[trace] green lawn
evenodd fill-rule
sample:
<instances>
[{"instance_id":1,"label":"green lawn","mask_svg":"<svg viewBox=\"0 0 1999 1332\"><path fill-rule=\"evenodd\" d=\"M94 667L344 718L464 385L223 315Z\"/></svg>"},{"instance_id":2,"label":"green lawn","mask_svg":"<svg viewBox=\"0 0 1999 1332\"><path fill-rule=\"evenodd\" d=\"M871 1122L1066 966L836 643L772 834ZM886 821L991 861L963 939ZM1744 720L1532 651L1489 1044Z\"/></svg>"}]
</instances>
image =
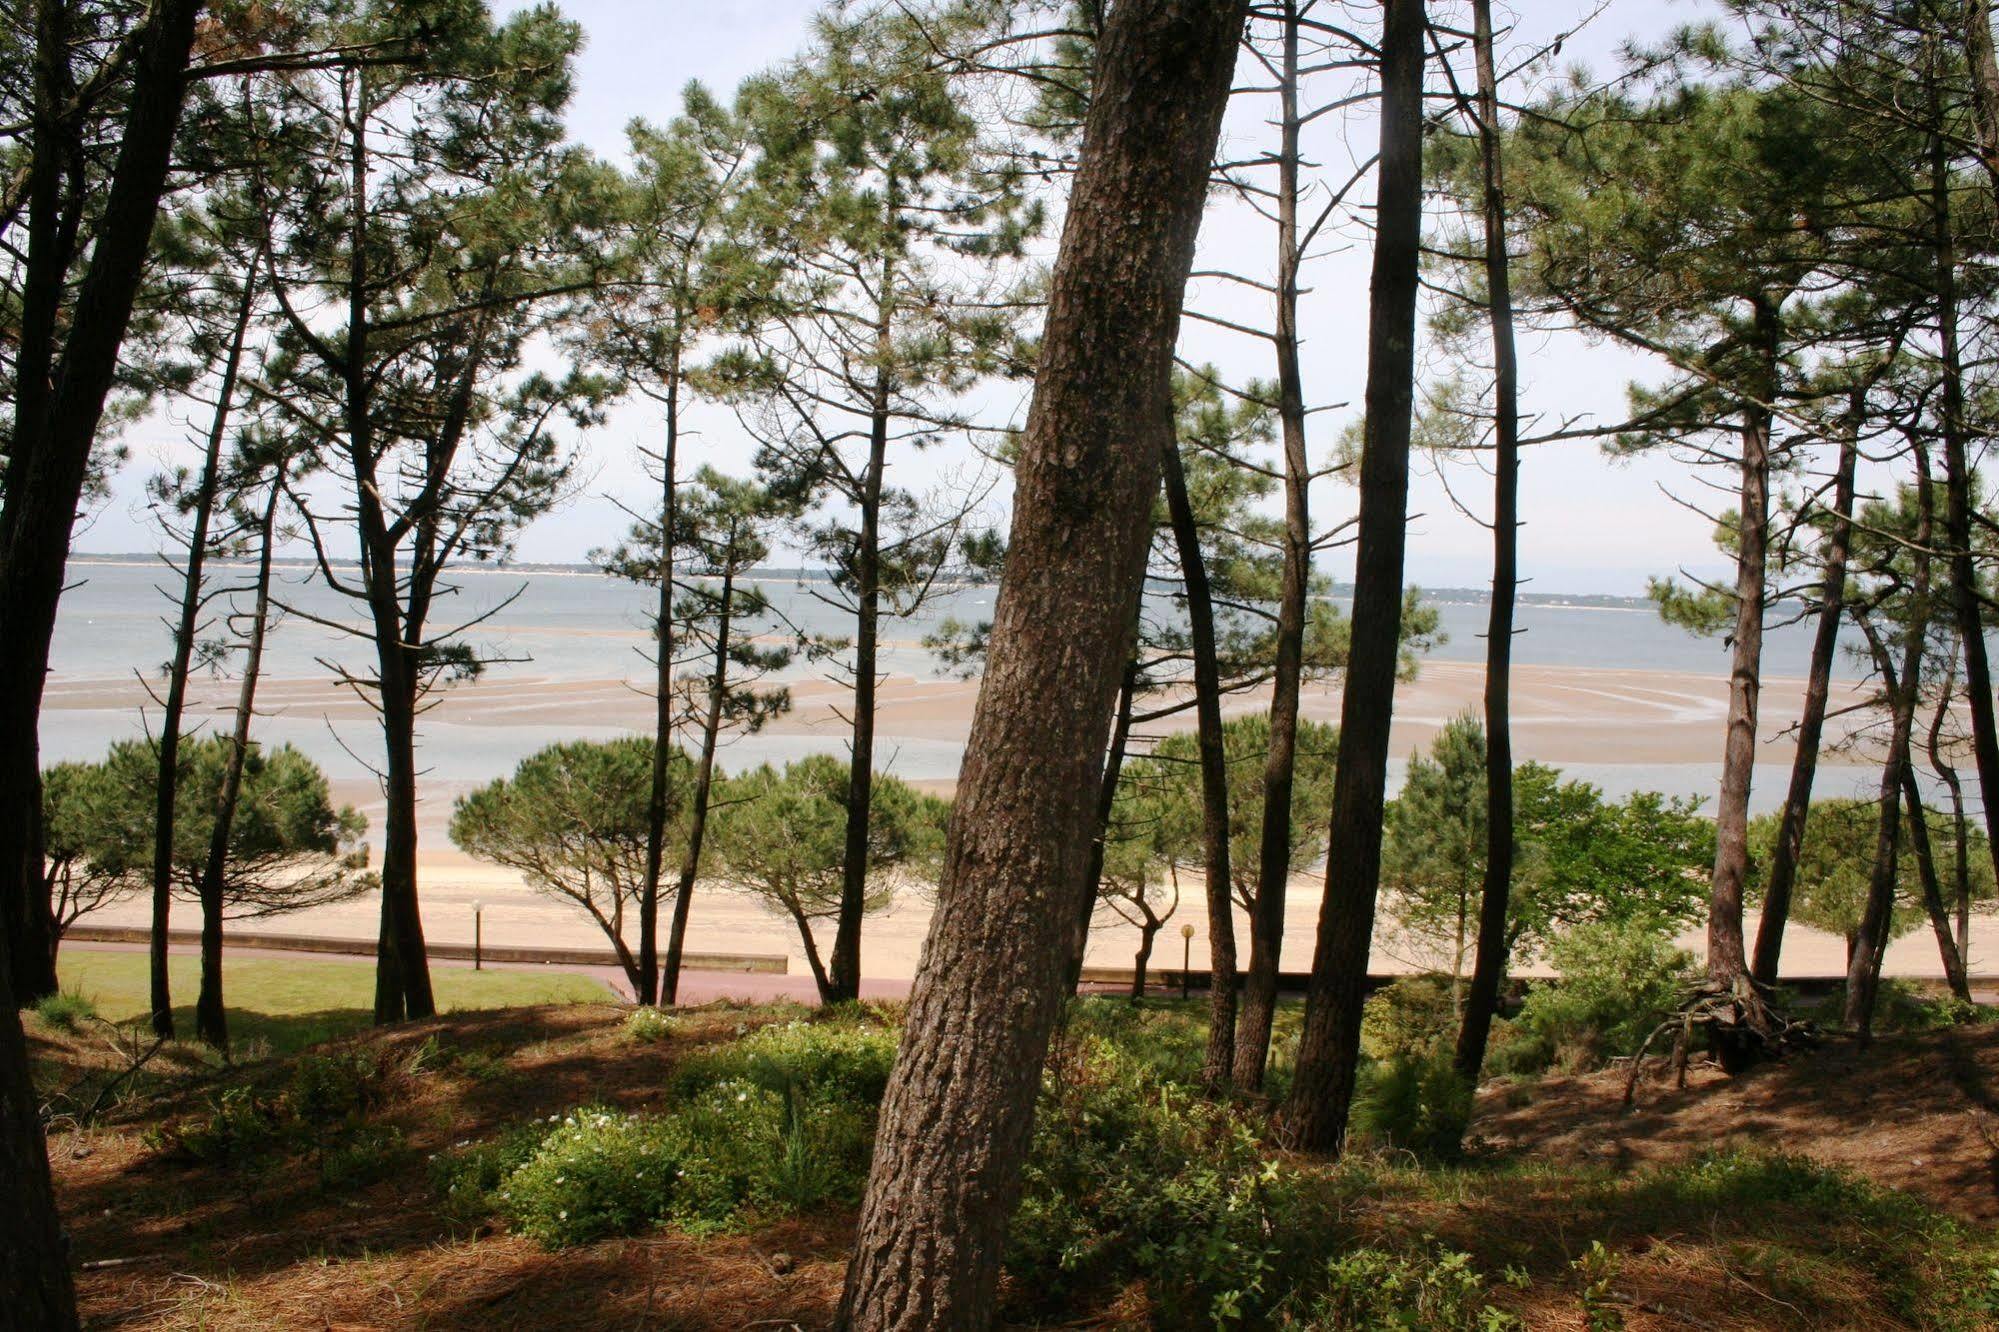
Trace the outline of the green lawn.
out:
<instances>
[{"instance_id":1,"label":"green lawn","mask_svg":"<svg viewBox=\"0 0 1999 1332\"><path fill-rule=\"evenodd\" d=\"M273 1052L287 1052L370 1024L374 989L374 965L363 961L224 957L224 989L233 1044L266 1043ZM548 1003L601 1002L614 997L608 987L592 977L563 972L436 967L431 974L440 1011L497 1008ZM58 971L62 989L89 997L100 1016L117 1022L144 1015L148 1005L148 958L143 952L91 950L71 947L60 953ZM170 957L170 977L176 1004L177 1032L193 1035L193 1004L198 984L198 959L188 954Z\"/></svg>"}]
</instances>

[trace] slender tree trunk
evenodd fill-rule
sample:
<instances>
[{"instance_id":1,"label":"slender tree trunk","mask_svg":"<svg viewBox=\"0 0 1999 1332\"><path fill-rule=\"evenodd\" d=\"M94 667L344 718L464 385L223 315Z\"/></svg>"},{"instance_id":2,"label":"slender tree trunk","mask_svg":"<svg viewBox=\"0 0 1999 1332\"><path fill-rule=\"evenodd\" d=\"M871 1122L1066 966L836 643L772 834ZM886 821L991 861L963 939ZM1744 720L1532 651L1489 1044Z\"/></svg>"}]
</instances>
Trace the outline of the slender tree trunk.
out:
<instances>
[{"instance_id":1,"label":"slender tree trunk","mask_svg":"<svg viewBox=\"0 0 1999 1332\"><path fill-rule=\"evenodd\" d=\"M152 911L149 955L151 1019L154 1035L171 1039L174 1029L168 962L168 941L173 884L176 805L179 788L178 752L195 637L204 596L204 573L212 514L221 482L222 452L254 304L257 260L253 260L246 270L197 490L180 606L157 747L158 766L151 873Z\"/></svg>"},{"instance_id":2,"label":"slender tree trunk","mask_svg":"<svg viewBox=\"0 0 1999 1332\"><path fill-rule=\"evenodd\" d=\"M1300 185L1299 20L1297 0L1284 0L1281 19L1284 25L1280 86L1277 289L1274 341L1278 371L1278 414L1284 459L1284 516L1282 581L1276 622L1270 715L1270 738L1263 771L1264 800L1259 839L1256 894L1250 913L1250 953L1235 1040L1233 1080L1248 1092L1262 1090L1274 1015L1291 870L1292 810L1304 637L1311 568L1309 501L1310 469L1305 432L1306 419L1297 325L1299 252L1298 205Z\"/></svg>"},{"instance_id":3,"label":"slender tree trunk","mask_svg":"<svg viewBox=\"0 0 1999 1332\"><path fill-rule=\"evenodd\" d=\"M1101 883L1117 789L1128 749L1137 679L1137 662L1128 661L1121 676L1115 714L1095 811L1095 830L1086 877L1086 890L1078 915L1076 940L1070 972L1069 992L1073 993L1079 988L1091 927L1101 891Z\"/></svg>"},{"instance_id":4,"label":"slender tree trunk","mask_svg":"<svg viewBox=\"0 0 1999 1332\"><path fill-rule=\"evenodd\" d=\"M1843 1019L1865 1045L1870 1039L1882 960L1892 936L1890 930L1898 877L1898 852L1901 815L1899 796L1910 773L1909 759L1914 715L1921 688L1921 673L1927 628L1932 615L1930 554L1933 537L1933 505L1929 461L1920 443L1914 451L1917 470L1918 520L1914 540L1908 549L1913 568L1903 629L1903 651L1899 669L1871 623L1861 620L1891 707L1891 727L1880 787L1880 812L1875 857L1868 893L1848 970Z\"/></svg>"},{"instance_id":5,"label":"slender tree trunk","mask_svg":"<svg viewBox=\"0 0 1999 1332\"><path fill-rule=\"evenodd\" d=\"M1936 863L1927 817L1913 763L1905 761L1901 781L1903 798L1908 807L1910 836L1918 867L1925 910L1939 948L1940 959L1949 989L1956 998L1970 1003L1971 998L1965 966L1955 938Z\"/></svg>"},{"instance_id":6,"label":"slender tree trunk","mask_svg":"<svg viewBox=\"0 0 1999 1332\"><path fill-rule=\"evenodd\" d=\"M1279 1119L1279 1133L1290 1146L1307 1151L1336 1151L1342 1146L1358 1067L1360 1021L1378 890L1388 742L1400 639L1409 455L1413 408L1415 326L1422 220L1422 94L1426 18L1423 0L1387 0L1382 47L1381 145L1372 285L1354 606L1329 833L1328 871L1293 1085Z\"/></svg>"},{"instance_id":7,"label":"slender tree trunk","mask_svg":"<svg viewBox=\"0 0 1999 1332\"><path fill-rule=\"evenodd\" d=\"M1140 943L1134 958L1134 972L1129 997L1134 1001L1142 1000L1146 994L1149 963L1158 933L1163 922L1149 916L1140 927L1141 935Z\"/></svg>"},{"instance_id":8,"label":"slender tree trunk","mask_svg":"<svg viewBox=\"0 0 1999 1332\"><path fill-rule=\"evenodd\" d=\"M1932 207L1935 229L1937 314L1941 360L1939 423L1945 452L1946 530L1953 609L1963 656L1966 701L1971 720L1973 755L1980 788L1990 855L1999 873L1999 722L1995 722L1993 688L1973 546L1972 479L1965 419L1964 374L1960 341L1956 246L1950 209L1948 166L1940 139L1932 137Z\"/></svg>"},{"instance_id":9,"label":"slender tree trunk","mask_svg":"<svg viewBox=\"0 0 1999 1332\"><path fill-rule=\"evenodd\" d=\"M1780 960L1802 846L1830 694L1830 682L1844 610L1845 577L1850 544L1862 397L1858 395L1840 442L1831 525L1828 532L1820 590L1820 608L1808 670L1790 781L1779 822L1755 945L1752 974L1761 984L1774 985L1779 977Z\"/></svg>"},{"instance_id":10,"label":"slender tree trunk","mask_svg":"<svg viewBox=\"0 0 1999 1332\"><path fill-rule=\"evenodd\" d=\"M231 750L218 796L210 842L198 892L201 912L200 977L195 1017L198 1037L218 1050L228 1050L227 1018L223 998L223 899L228 855L250 744L256 692L269 616L273 551L276 543L275 518L283 489L282 470L285 464L280 460L262 518L259 559L245 659L234 715Z\"/></svg>"},{"instance_id":11,"label":"slender tree trunk","mask_svg":"<svg viewBox=\"0 0 1999 1332\"><path fill-rule=\"evenodd\" d=\"M1099 41L1092 100L1051 292L1034 393L1018 461L1008 562L948 841L939 901L911 997L902 1048L889 1084L838 1323L850 1332L975 1332L992 1324L1002 1237L1014 1203L1087 871L1093 807L1074 793L1097 789L1117 682L1140 592L1162 459L1174 445L1171 370L1182 302L1246 5L1240 0L1157 0L1111 7Z\"/></svg>"},{"instance_id":12,"label":"slender tree trunk","mask_svg":"<svg viewBox=\"0 0 1999 1332\"><path fill-rule=\"evenodd\" d=\"M59 210L62 142L75 137L69 88L70 5L63 0L40 0L35 12L36 68L29 183L30 251L22 294L14 383L15 413L0 509L0 909L13 964L14 998L24 1003L54 991L54 928L43 864L38 719L72 529L89 459L143 274L180 117L199 0L161 0L147 13L132 49L129 106L103 210L94 227L89 261L65 319L62 297L74 244L75 219L64 222Z\"/></svg>"},{"instance_id":13,"label":"slender tree trunk","mask_svg":"<svg viewBox=\"0 0 1999 1332\"><path fill-rule=\"evenodd\" d=\"M1234 1064L1237 980L1228 798L1228 774L1220 708L1220 686L1211 591L1177 440L1173 440L1163 458L1163 484L1186 592L1197 719L1197 739L1201 780L1203 851L1211 966L1210 1024L1203 1078L1210 1091L1228 1086Z\"/></svg>"},{"instance_id":14,"label":"slender tree trunk","mask_svg":"<svg viewBox=\"0 0 1999 1332\"><path fill-rule=\"evenodd\" d=\"M1473 969L1454 1055L1458 1074L1474 1084L1479 1077L1509 959L1507 928L1515 842L1510 706L1511 658L1518 580L1518 368L1506 225L1507 219L1500 141L1498 86L1490 0L1473 0L1474 47L1483 185L1484 264L1494 363L1494 561L1487 635L1484 696L1486 741L1486 850Z\"/></svg>"},{"instance_id":15,"label":"slender tree trunk","mask_svg":"<svg viewBox=\"0 0 1999 1332\"><path fill-rule=\"evenodd\" d=\"M1748 972L1744 933L1744 897L1748 868L1748 810L1757 742L1761 652L1767 577L1768 510L1772 413L1767 405L1774 396L1778 339L1777 309L1767 297L1757 299L1754 315L1758 352L1762 359L1762 388L1758 401L1744 406L1740 438L1736 603L1727 727L1716 816L1717 851L1712 874L1707 942L1707 971L1713 980L1730 989Z\"/></svg>"},{"instance_id":16,"label":"slender tree trunk","mask_svg":"<svg viewBox=\"0 0 1999 1332\"><path fill-rule=\"evenodd\" d=\"M701 747L691 798L688 839L676 887L660 996L662 1003L675 1005L691 899L699 869L712 790L715 759L727 690L727 671L736 569L732 557L722 572L721 609L717 628L707 708L703 726Z\"/></svg>"},{"instance_id":17,"label":"slender tree trunk","mask_svg":"<svg viewBox=\"0 0 1999 1332\"><path fill-rule=\"evenodd\" d=\"M655 608L656 644L654 747L648 800L646 861L640 901L639 982L635 989L635 1002L648 1005L659 1001L662 992L657 962L657 916L668 820L669 761L674 727L672 691L673 636L672 632L678 439L679 354L677 345L672 353L666 388L666 439L662 456L658 600ZM670 943L669 978L665 983L668 1003L677 980L678 950ZM685 918L681 907L676 904L676 930ZM689 888L683 884L677 902L685 900Z\"/></svg>"},{"instance_id":18,"label":"slender tree trunk","mask_svg":"<svg viewBox=\"0 0 1999 1332\"><path fill-rule=\"evenodd\" d=\"M877 373L870 431L869 463L864 482L855 565L857 616L854 704L841 902L830 966L834 997L843 1001L859 997L861 930L866 909L869 823L871 817L880 605L880 574L879 525L889 423L889 381L886 367L891 327L886 294L893 273L884 265L883 298L877 330L878 345L885 364Z\"/></svg>"}]
</instances>

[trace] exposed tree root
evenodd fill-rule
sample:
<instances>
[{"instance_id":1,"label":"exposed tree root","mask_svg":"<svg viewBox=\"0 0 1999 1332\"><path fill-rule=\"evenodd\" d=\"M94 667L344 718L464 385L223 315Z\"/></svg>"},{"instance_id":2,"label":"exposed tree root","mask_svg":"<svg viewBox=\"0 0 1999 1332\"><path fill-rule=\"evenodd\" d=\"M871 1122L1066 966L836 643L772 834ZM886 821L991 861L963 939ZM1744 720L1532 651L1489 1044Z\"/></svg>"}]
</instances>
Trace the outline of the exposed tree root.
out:
<instances>
[{"instance_id":1,"label":"exposed tree root","mask_svg":"<svg viewBox=\"0 0 1999 1332\"><path fill-rule=\"evenodd\" d=\"M1648 1034L1631 1060L1623 1096L1623 1105L1632 1106L1646 1056L1656 1041L1669 1032L1674 1033L1671 1060L1678 1086L1684 1087L1688 1062L1697 1030L1705 1030L1711 1055L1732 1076L1761 1061L1815 1045L1820 1037L1814 1024L1790 1018L1773 1004L1769 989L1745 974L1728 983L1710 978L1686 989L1678 1006Z\"/></svg>"}]
</instances>

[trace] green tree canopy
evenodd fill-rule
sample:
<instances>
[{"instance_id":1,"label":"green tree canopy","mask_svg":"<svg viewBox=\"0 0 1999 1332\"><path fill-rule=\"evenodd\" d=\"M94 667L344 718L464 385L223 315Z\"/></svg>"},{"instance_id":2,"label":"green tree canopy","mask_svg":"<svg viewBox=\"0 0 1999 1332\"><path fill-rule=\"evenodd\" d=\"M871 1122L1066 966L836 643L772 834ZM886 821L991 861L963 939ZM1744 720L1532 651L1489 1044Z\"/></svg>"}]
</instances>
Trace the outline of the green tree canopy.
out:
<instances>
[{"instance_id":1,"label":"green tree canopy","mask_svg":"<svg viewBox=\"0 0 1999 1332\"><path fill-rule=\"evenodd\" d=\"M225 867L224 913L235 920L280 915L359 895L374 887L374 877L366 873L365 820L353 807L334 805L327 777L312 760L288 744L269 748L251 745ZM48 872L65 877L77 899L67 920L149 884L158 764L152 744L135 740L116 743L101 762L60 764L45 773L44 816L49 832ZM230 738L215 734L185 742L180 749L172 864L175 891L195 899L215 828L215 812L229 758Z\"/></svg>"},{"instance_id":2,"label":"green tree canopy","mask_svg":"<svg viewBox=\"0 0 1999 1332\"><path fill-rule=\"evenodd\" d=\"M814 923L838 918L842 892L849 783L847 765L832 755L812 755L777 769L767 763L723 783L714 812L713 847L728 882L795 922L808 963L823 995L830 985L814 932ZM928 879L941 861L950 802L919 791L896 777L877 773L868 828L869 912L889 906L899 881Z\"/></svg>"}]
</instances>

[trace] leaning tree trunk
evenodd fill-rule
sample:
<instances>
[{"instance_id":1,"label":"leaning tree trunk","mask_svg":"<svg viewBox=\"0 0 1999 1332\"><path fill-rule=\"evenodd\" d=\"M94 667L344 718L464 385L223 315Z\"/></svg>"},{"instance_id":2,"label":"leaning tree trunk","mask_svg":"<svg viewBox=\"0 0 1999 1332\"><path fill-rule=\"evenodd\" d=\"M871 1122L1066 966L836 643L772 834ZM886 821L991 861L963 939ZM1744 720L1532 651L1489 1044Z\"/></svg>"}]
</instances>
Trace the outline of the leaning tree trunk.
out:
<instances>
[{"instance_id":1,"label":"leaning tree trunk","mask_svg":"<svg viewBox=\"0 0 1999 1332\"><path fill-rule=\"evenodd\" d=\"M1094 833L1085 877L1086 887L1078 913L1076 938L1068 990L1074 994L1080 986L1090 931L1099 897L1115 800L1129 743L1137 678L1137 662L1128 660L1120 677L1117 704L1094 814Z\"/></svg>"},{"instance_id":2,"label":"leaning tree trunk","mask_svg":"<svg viewBox=\"0 0 1999 1332\"><path fill-rule=\"evenodd\" d=\"M73 247L56 215L64 160L56 143L69 132L67 4L44 0L36 6L36 102L31 129L29 260L17 326L15 413L0 510L0 914L13 964L14 1000L25 1003L55 990L54 927L44 874L38 732L39 713L72 529L94 443L144 270L183 105L199 0L163 0L152 7L131 47L129 106L107 195L92 237L90 258L73 302L63 310L64 281Z\"/></svg>"},{"instance_id":3,"label":"leaning tree trunk","mask_svg":"<svg viewBox=\"0 0 1999 1332\"><path fill-rule=\"evenodd\" d=\"M1210 1023L1202 1082L1211 1091L1228 1086L1234 1063L1237 979L1230 852L1227 762L1220 710L1220 685L1211 591L1177 440L1170 441L1162 460L1164 489L1186 592L1197 721L1197 741L1201 782L1203 852L1211 967Z\"/></svg>"},{"instance_id":4,"label":"leaning tree trunk","mask_svg":"<svg viewBox=\"0 0 1999 1332\"><path fill-rule=\"evenodd\" d=\"M701 748L690 803L688 838L676 887L663 975L658 996L664 1004L675 1005L692 897L700 865L712 792L716 755L727 692L727 672L736 570L733 562L724 566L720 595L721 610L717 628L707 710L703 725Z\"/></svg>"},{"instance_id":5,"label":"leaning tree trunk","mask_svg":"<svg viewBox=\"0 0 1999 1332\"><path fill-rule=\"evenodd\" d=\"M859 997L861 930L866 910L869 826L871 816L880 612L880 516L889 422L889 384L885 367L877 373L871 417L869 462L860 503L860 529L855 559L857 612L853 718L840 907L829 966L834 998L849 1000ZM883 299L877 330L878 349L885 363L890 351L890 322L885 293L893 272L884 266Z\"/></svg>"},{"instance_id":6,"label":"leaning tree trunk","mask_svg":"<svg viewBox=\"0 0 1999 1332\"><path fill-rule=\"evenodd\" d=\"M1924 907L1932 927L1947 985L1954 997L1968 1003L1971 997L1964 961L1952 928L1949 909L1944 896L1925 809L1913 762L1905 761L1901 778L1902 796L1907 805L1910 837L1918 868Z\"/></svg>"},{"instance_id":7,"label":"leaning tree trunk","mask_svg":"<svg viewBox=\"0 0 1999 1332\"><path fill-rule=\"evenodd\" d=\"M1300 190L1299 17L1296 0L1285 0L1277 195L1278 244L1274 341L1278 370L1278 414L1284 459L1283 569L1275 632L1269 743L1263 774L1264 800L1258 846L1257 887L1250 914L1250 953L1235 1040L1233 1081L1243 1090L1261 1090L1267 1063L1277 992L1291 865L1292 811L1304 639L1311 564L1309 505L1310 468L1305 434L1306 418L1297 326L1299 251L1298 203Z\"/></svg>"},{"instance_id":8,"label":"leaning tree trunk","mask_svg":"<svg viewBox=\"0 0 1999 1332\"><path fill-rule=\"evenodd\" d=\"M1464 1080L1478 1081L1501 986L1509 960L1507 924L1515 850L1510 705L1511 652L1518 581L1518 379L1500 142L1498 90L1490 0L1473 0L1474 47L1483 184L1484 264L1494 360L1494 562L1487 636L1484 697L1486 729L1486 859L1481 894L1473 972L1455 1050L1455 1066Z\"/></svg>"},{"instance_id":9,"label":"leaning tree trunk","mask_svg":"<svg viewBox=\"0 0 1999 1332\"><path fill-rule=\"evenodd\" d=\"M1021 442L1007 567L948 841L939 901L909 1005L905 1037L887 1091L838 1323L854 1332L983 1329L992 1323L1002 1238L1014 1203L1087 867L1093 807L1074 793L1094 790L1143 574L1162 459L1174 443L1171 375L1180 311L1246 5L1243 0L1156 0L1111 7L1099 41L1094 91L1050 298L1032 406Z\"/></svg>"},{"instance_id":10,"label":"leaning tree trunk","mask_svg":"<svg viewBox=\"0 0 1999 1332\"><path fill-rule=\"evenodd\" d=\"M1413 407L1415 325L1422 226L1422 92L1426 19L1423 0L1387 0L1382 47L1381 147L1373 266L1354 607L1330 825L1328 871L1293 1085L1280 1117L1279 1133L1293 1148L1334 1152L1341 1146L1358 1068L1361 1011L1378 889L1388 742L1400 638L1409 454Z\"/></svg>"},{"instance_id":11,"label":"leaning tree trunk","mask_svg":"<svg viewBox=\"0 0 1999 1332\"><path fill-rule=\"evenodd\" d=\"M1707 945L1709 978L1731 990L1748 972L1743 923L1745 886L1749 867L1748 834L1749 804L1757 739L1761 652L1766 591L1771 430L1778 332L1776 310L1767 298L1757 299L1754 316L1765 391L1744 407L1740 438L1736 601L1727 725L1716 814L1716 853L1711 880Z\"/></svg>"},{"instance_id":12,"label":"leaning tree trunk","mask_svg":"<svg viewBox=\"0 0 1999 1332\"><path fill-rule=\"evenodd\" d=\"M1989 0L1964 0L1966 27L1965 53L1971 76L1971 85L1978 154L1994 189L1995 201L1999 201L1999 59L1995 59L1995 52Z\"/></svg>"},{"instance_id":13,"label":"leaning tree trunk","mask_svg":"<svg viewBox=\"0 0 1999 1332\"><path fill-rule=\"evenodd\" d=\"M231 750L217 799L210 842L198 891L201 914L200 975L195 1017L198 1036L217 1050L228 1050L228 1037L222 973L223 933L223 899L228 855L249 749L256 694L269 615L276 514L283 489L282 460L262 517L260 552L244 666L233 721Z\"/></svg>"},{"instance_id":14,"label":"leaning tree trunk","mask_svg":"<svg viewBox=\"0 0 1999 1332\"><path fill-rule=\"evenodd\" d=\"M670 753L674 724L672 692L672 632L678 436L679 357L677 346L672 354L667 382L665 446L661 458L661 493L658 597L655 612L656 631L654 748L651 763L647 815L647 846L639 909L638 981L634 1001L645 1006L656 1002L661 994L657 952L657 920L668 820ZM677 954L668 963L677 981Z\"/></svg>"},{"instance_id":15,"label":"leaning tree trunk","mask_svg":"<svg viewBox=\"0 0 1999 1332\"><path fill-rule=\"evenodd\" d=\"M1999 873L1999 721L1995 721L1993 688L1977 567L1973 552L1972 478L1965 417L1964 372L1960 340L1956 250L1950 215L1949 175L1940 140L1932 139L1932 213L1935 219L1937 313L1941 356L1940 431L1945 448L1946 528L1952 607L1963 654L1966 701L1972 724L1973 757L1980 788L1990 854Z\"/></svg>"},{"instance_id":16,"label":"leaning tree trunk","mask_svg":"<svg viewBox=\"0 0 1999 1332\"><path fill-rule=\"evenodd\" d=\"M11 1326L30 1332L72 1332L78 1324L66 1236L60 1225L17 1000L9 982L9 960L0 955L0 1197L7 1199L0 1211L0 1310L5 1310Z\"/></svg>"},{"instance_id":17,"label":"leaning tree trunk","mask_svg":"<svg viewBox=\"0 0 1999 1332\"><path fill-rule=\"evenodd\" d=\"M1857 400L1841 438L1835 481L1834 502L1821 579L1819 615L1809 664L1790 783L1779 820L1753 956L1752 974L1757 981L1772 986L1778 981L1782 947L1802 847L1829 698L1831 675L1844 613L1845 576L1851 536L1861 403Z\"/></svg>"},{"instance_id":18,"label":"leaning tree trunk","mask_svg":"<svg viewBox=\"0 0 1999 1332\"><path fill-rule=\"evenodd\" d=\"M151 1025L156 1036L171 1039L174 1029L168 961L170 918L173 886L176 804L179 791L179 746L195 638L204 597L204 574L212 515L221 481L222 449L227 432L243 352L253 311L257 260L253 259L246 272L206 446L195 502L177 624L158 741L153 850L151 868L151 924L149 954Z\"/></svg>"}]
</instances>

